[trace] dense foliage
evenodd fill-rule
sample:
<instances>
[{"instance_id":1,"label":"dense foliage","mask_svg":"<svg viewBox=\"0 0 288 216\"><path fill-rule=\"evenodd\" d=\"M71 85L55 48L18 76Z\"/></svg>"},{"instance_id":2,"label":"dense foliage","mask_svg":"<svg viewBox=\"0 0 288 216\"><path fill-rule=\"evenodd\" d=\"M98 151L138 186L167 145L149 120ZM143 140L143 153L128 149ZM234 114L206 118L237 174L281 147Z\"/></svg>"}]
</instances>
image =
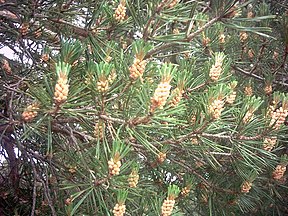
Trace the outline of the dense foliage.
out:
<instances>
[{"instance_id":1,"label":"dense foliage","mask_svg":"<svg viewBox=\"0 0 288 216\"><path fill-rule=\"evenodd\" d=\"M287 137L286 118L288 114L287 73L288 35L288 8L284 1L228 0L203 1L193 0L156 0L150 1L134 0L106 1L51 0L11 1L0 0L0 48L9 52L0 55L1 64L0 109L1 168L0 183L0 215L163 215L288 215L286 174L287 158ZM14 58L8 58L9 54L14 53Z\"/></svg>"}]
</instances>

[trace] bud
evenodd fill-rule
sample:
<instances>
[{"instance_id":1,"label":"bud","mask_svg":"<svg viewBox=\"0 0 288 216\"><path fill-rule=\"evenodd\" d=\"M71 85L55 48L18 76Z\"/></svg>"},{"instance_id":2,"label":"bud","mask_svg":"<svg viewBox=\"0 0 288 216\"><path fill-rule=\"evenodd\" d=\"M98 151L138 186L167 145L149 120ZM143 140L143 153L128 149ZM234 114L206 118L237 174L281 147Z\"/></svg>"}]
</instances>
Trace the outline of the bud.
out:
<instances>
[{"instance_id":1,"label":"bud","mask_svg":"<svg viewBox=\"0 0 288 216\"><path fill-rule=\"evenodd\" d=\"M63 73L60 73L56 84L55 86L54 95L54 100L56 105L58 106L63 103L66 102L68 96L69 88L67 75Z\"/></svg>"},{"instance_id":2,"label":"bud","mask_svg":"<svg viewBox=\"0 0 288 216\"><path fill-rule=\"evenodd\" d=\"M125 20L126 13L125 0L121 0L120 3L115 11L113 16L116 21L121 22Z\"/></svg>"},{"instance_id":3,"label":"bud","mask_svg":"<svg viewBox=\"0 0 288 216\"><path fill-rule=\"evenodd\" d=\"M97 139L102 140L104 135L105 128L105 124L100 122L97 122L94 127L94 135L96 138Z\"/></svg>"},{"instance_id":4,"label":"bud","mask_svg":"<svg viewBox=\"0 0 288 216\"><path fill-rule=\"evenodd\" d=\"M34 32L34 35L36 39L40 37L42 35L42 31L40 27L39 29Z\"/></svg>"},{"instance_id":5,"label":"bud","mask_svg":"<svg viewBox=\"0 0 288 216\"><path fill-rule=\"evenodd\" d=\"M254 111L252 110L248 110L242 120L243 124L247 124L253 117L253 115Z\"/></svg>"},{"instance_id":6,"label":"bud","mask_svg":"<svg viewBox=\"0 0 288 216\"><path fill-rule=\"evenodd\" d=\"M250 49L249 47L248 54L248 55L251 60L254 56L254 52L251 47Z\"/></svg>"},{"instance_id":7,"label":"bud","mask_svg":"<svg viewBox=\"0 0 288 216\"><path fill-rule=\"evenodd\" d=\"M273 89L272 88L272 84L270 83L266 83L265 88L264 86L264 91L266 95L270 95L272 93Z\"/></svg>"},{"instance_id":8,"label":"bud","mask_svg":"<svg viewBox=\"0 0 288 216\"><path fill-rule=\"evenodd\" d=\"M169 3L168 8L172 8L172 7L176 6L179 1L180 0L173 0Z\"/></svg>"},{"instance_id":9,"label":"bud","mask_svg":"<svg viewBox=\"0 0 288 216\"><path fill-rule=\"evenodd\" d=\"M234 90L231 94L226 97L226 103L231 104L233 104L236 98L237 94L236 90L235 92Z\"/></svg>"},{"instance_id":10,"label":"bud","mask_svg":"<svg viewBox=\"0 0 288 216\"><path fill-rule=\"evenodd\" d=\"M205 35L203 36L202 45L205 47L209 46L208 45L211 41L209 37L206 37Z\"/></svg>"},{"instance_id":11,"label":"bud","mask_svg":"<svg viewBox=\"0 0 288 216\"><path fill-rule=\"evenodd\" d=\"M27 35L28 33L29 27L29 23L22 23L22 24L19 29L20 34L23 36Z\"/></svg>"},{"instance_id":12,"label":"bud","mask_svg":"<svg viewBox=\"0 0 288 216\"><path fill-rule=\"evenodd\" d=\"M108 80L109 84L112 84L117 77L117 75L115 71L116 70L112 70L108 77Z\"/></svg>"},{"instance_id":13,"label":"bud","mask_svg":"<svg viewBox=\"0 0 288 216\"><path fill-rule=\"evenodd\" d=\"M241 192L244 193L249 193L250 190L252 186L252 183L248 181L246 181L242 184L241 188Z\"/></svg>"},{"instance_id":14,"label":"bud","mask_svg":"<svg viewBox=\"0 0 288 216\"><path fill-rule=\"evenodd\" d=\"M144 60L139 59L141 58L135 57L133 64L129 67L130 77L131 78L134 80L135 80L139 77L143 77L142 76L145 70L146 65L146 61Z\"/></svg>"},{"instance_id":15,"label":"bud","mask_svg":"<svg viewBox=\"0 0 288 216\"><path fill-rule=\"evenodd\" d=\"M247 96L252 96L253 94L253 90L251 85L247 85L249 86L245 86L244 90L244 94Z\"/></svg>"},{"instance_id":16,"label":"bud","mask_svg":"<svg viewBox=\"0 0 288 216\"><path fill-rule=\"evenodd\" d=\"M119 175L121 165L120 158L120 154L118 153L116 153L115 156L108 161L109 174L112 176L117 175Z\"/></svg>"},{"instance_id":17,"label":"bud","mask_svg":"<svg viewBox=\"0 0 288 216\"><path fill-rule=\"evenodd\" d=\"M263 145L263 149L267 151L271 151L276 144L277 140L277 137L268 137L264 139Z\"/></svg>"},{"instance_id":18,"label":"bud","mask_svg":"<svg viewBox=\"0 0 288 216\"><path fill-rule=\"evenodd\" d=\"M174 28L173 30L173 34L179 34L180 33L178 28Z\"/></svg>"},{"instance_id":19,"label":"bud","mask_svg":"<svg viewBox=\"0 0 288 216\"><path fill-rule=\"evenodd\" d=\"M215 100L210 104L208 108L208 113L213 117L211 118L216 119L220 118L221 114L222 110L223 112L224 106L224 101L220 99L217 99Z\"/></svg>"},{"instance_id":20,"label":"bud","mask_svg":"<svg viewBox=\"0 0 288 216\"><path fill-rule=\"evenodd\" d=\"M283 109L283 107L278 108L276 111L275 111L271 113L271 117L270 126L274 125L273 126L273 130L274 129L278 130L283 123L284 123L286 118L288 114L288 110L287 109Z\"/></svg>"},{"instance_id":21,"label":"bud","mask_svg":"<svg viewBox=\"0 0 288 216\"><path fill-rule=\"evenodd\" d=\"M219 78L221 74L223 69L222 70L223 59L224 61L224 56L219 54L220 55L216 55L215 60L215 64L213 65L212 66L209 73L209 76L212 81L217 81Z\"/></svg>"},{"instance_id":22,"label":"bud","mask_svg":"<svg viewBox=\"0 0 288 216\"><path fill-rule=\"evenodd\" d=\"M165 199L162 205L161 210L161 216L169 216L171 215L175 204L175 200L174 199L170 199L168 198L166 199Z\"/></svg>"},{"instance_id":23,"label":"bud","mask_svg":"<svg viewBox=\"0 0 288 216\"><path fill-rule=\"evenodd\" d=\"M138 183L139 177L138 173L136 171L132 171L128 179L129 186L132 188L136 188Z\"/></svg>"},{"instance_id":24,"label":"bud","mask_svg":"<svg viewBox=\"0 0 288 216\"><path fill-rule=\"evenodd\" d=\"M126 206L124 204L120 204L118 203L114 206L113 211L113 215L116 216L124 216L126 210Z\"/></svg>"},{"instance_id":25,"label":"bud","mask_svg":"<svg viewBox=\"0 0 288 216\"><path fill-rule=\"evenodd\" d=\"M248 38L248 34L245 32L240 32L240 40L243 44Z\"/></svg>"},{"instance_id":26,"label":"bud","mask_svg":"<svg viewBox=\"0 0 288 216\"><path fill-rule=\"evenodd\" d=\"M102 76L98 79L100 80L97 82L97 89L99 92L104 93L108 91L109 87L109 83L108 79L104 76Z\"/></svg>"},{"instance_id":27,"label":"bud","mask_svg":"<svg viewBox=\"0 0 288 216\"><path fill-rule=\"evenodd\" d=\"M12 75L12 70L10 66L8 61L5 59L3 59L2 62L2 67L6 74L8 75Z\"/></svg>"},{"instance_id":28,"label":"bud","mask_svg":"<svg viewBox=\"0 0 288 216\"><path fill-rule=\"evenodd\" d=\"M225 37L224 33L221 33L219 37L219 42L220 44L224 44L225 42Z\"/></svg>"},{"instance_id":29,"label":"bud","mask_svg":"<svg viewBox=\"0 0 288 216\"><path fill-rule=\"evenodd\" d=\"M187 187L182 188L181 193L182 196L187 196L188 195L190 191L190 187L185 186Z\"/></svg>"},{"instance_id":30,"label":"bud","mask_svg":"<svg viewBox=\"0 0 288 216\"><path fill-rule=\"evenodd\" d=\"M182 98L182 94L183 96L184 91L178 87L176 88L172 91L173 98L169 101L169 103L172 107L176 107L181 100Z\"/></svg>"},{"instance_id":31,"label":"bud","mask_svg":"<svg viewBox=\"0 0 288 216\"><path fill-rule=\"evenodd\" d=\"M247 14L247 18L253 18L254 16L253 12L251 11L250 10Z\"/></svg>"},{"instance_id":32,"label":"bud","mask_svg":"<svg viewBox=\"0 0 288 216\"><path fill-rule=\"evenodd\" d=\"M272 174L272 178L276 180L279 180L283 177L286 170L286 166L279 164L279 166L278 164Z\"/></svg>"},{"instance_id":33,"label":"bud","mask_svg":"<svg viewBox=\"0 0 288 216\"><path fill-rule=\"evenodd\" d=\"M26 108L22 114L22 119L26 122L32 121L37 115L38 114L37 110L39 109L39 105L37 104L33 104L31 105L30 105Z\"/></svg>"},{"instance_id":34,"label":"bud","mask_svg":"<svg viewBox=\"0 0 288 216\"><path fill-rule=\"evenodd\" d=\"M274 51L273 54L273 60L277 61L276 60L278 59L279 55L280 54L276 51Z\"/></svg>"},{"instance_id":35,"label":"bud","mask_svg":"<svg viewBox=\"0 0 288 216\"><path fill-rule=\"evenodd\" d=\"M42 53L41 60L44 62L48 62L49 58L49 54L45 53L43 55Z\"/></svg>"},{"instance_id":36,"label":"bud","mask_svg":"<svg viewBox=\"0 0 288 216\"><path fill-rule=\"evenodd\" d=\"M165 75L162 79L160 83L157 87L152 98L151 99L150 111L153 112L158 108L161 109L163 109L163 107L166 103L167 99L169 96L171 87L170 83L171 79L171 76L169 75Z\"/></svg>"},{"instance_id":37,"label":"bud","mask_svg":"<svg viewBox=\"0 0 288 216\"><path fill-rule=\"evenodd\" d=\"M157 161L160 163L163 163L165 161L166 157L166 153L160 152L158 155Z\"/></svg>"}]
</instances>

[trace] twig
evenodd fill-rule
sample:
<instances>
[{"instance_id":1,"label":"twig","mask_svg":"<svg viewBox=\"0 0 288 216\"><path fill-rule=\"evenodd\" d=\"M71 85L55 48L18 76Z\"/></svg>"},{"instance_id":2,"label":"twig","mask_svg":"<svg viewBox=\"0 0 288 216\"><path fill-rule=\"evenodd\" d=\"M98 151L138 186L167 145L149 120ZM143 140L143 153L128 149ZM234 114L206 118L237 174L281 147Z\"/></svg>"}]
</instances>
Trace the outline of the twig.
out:
<instances>
[{"instance_id":1,"label":"twig","mask_svg":"<svg viewBox=\"0 0 288 216\"><path fill-rule=\"evenodd\" d=\"M164 7L165 5L169 0L163 0L157 7L153 14L151 15L144 28L143 37L144 40L146 41L148 37L148 31L149 27L151 24L153 20L156 16L158 14L159 14Z\"/></svg>"},{"instance_id":2,"label":"twig","mask_svg":"<svg viewBox=\"0 0 288 216\"><path fill-rule=\"evenodd\" d=\"M187 42L191 41L193 39L198 35L201 33L207 28L211 26L215 23L220 20L221 16L218 16L212 19L196 31L187 36Z\"/></svg>"},{"instance_id":3,"label":"twig","mask_svg":"<svg viewBox=\"0 0 288 216\"><path fill-rule=\"evenodd\" d=\"M30 157L30 161L33 171L33 177L34 181L33 190L32 201L32 205L31 216L34 216L35 212L36 204L36 198L37 194L36 191L37 177L37 173L35 165L32 157L30 155L29 159Z\"/></svg>"},{"instance_id":4,"label":"twig","mask_svg":"<svg viewBox=\"0 0 288 216\"><path fill-rule=\"evenodd\" d=\"M114 100L118 98L124 94L127 89L131 86L133 82L131 80L123 89L120 93L115 96L105 100L105 102L110 102L108 101Z\"/></svg>"},{"instance_id":5,"label":"twig","mask_svg":"<svg viewBox=\"0 0 288 216\"><path fill-rule=\"evenodd\" d=\"M119 123L124 124L126 123L126 121L122 119L115 118L107 116L107 115L102 114L98 116L100 117L100 118L105 120Z\"/></svg>"},{"instance_id":6,"label":"twig","mask_svg":"<svg viewBox=\"0 0 288 216\"><path fill-rule=\"evenodd\" d=\"M193 169L187 165L177 160L169 158L171 161L181 166L201 179L206 186L216 190L219 191L225 192L231 194L236 194L237 192L232 190L221 188L218 187L212 184L207 180L200 174Z\"/></svg>"},{"instance_id":7,"label":"twig","mask_svg":"<svg viewBox=\"0 0 288 216\"><path fill-rule=\"evenodd\" d=\"M192 88L188 88L186 92L189 93L197 90L201 88L206 86L209 82L207 81L203 83L191 89Z\"/></svg>"},{"instance_id":8,"label":"twig","mask_svg":"<svg viewBox=\"0 0 288 216\"><path fill-rule=\"evenodd\" d=\"M157 47L148 52L144 58L145 59L149 58L153 55L168 48L172 47L176 45L180 42L189 42L193 39L198 35L204 31L205 29L209 27L215 23L220 20L221 16L218 16L212 19L196 31L187 36L185 39L164 44Z\"/></svg>"},{"instance_id":9,"label":"twig","mask_svg":"<svg viewBox=\"0 0 288 216\"><path fill-rule=\"evenodd\" d=\"M244 70L234 65L235 66L232 66L233 69L242 73L243 74L251 77L261 81L264 82L265 82L265 79L262 77ZM283 86L288 87L288 84L283 82L275 81L273 81L274 84L278 84Z\"/></svg>"}]
</instances>

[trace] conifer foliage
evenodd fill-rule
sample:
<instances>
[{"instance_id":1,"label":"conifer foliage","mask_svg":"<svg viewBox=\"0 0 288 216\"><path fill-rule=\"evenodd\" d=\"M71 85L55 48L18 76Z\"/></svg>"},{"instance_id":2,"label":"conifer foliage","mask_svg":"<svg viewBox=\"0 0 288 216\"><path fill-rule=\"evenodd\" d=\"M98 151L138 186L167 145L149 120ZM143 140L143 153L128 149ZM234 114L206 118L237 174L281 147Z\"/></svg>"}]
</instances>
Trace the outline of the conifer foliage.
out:
<instances>
[{"instance_id":1,"label":"conifer foliage","mask_svg":"<svg viewBox=\"0 0 288 216\"><path fill-rule=\"evenodd\" d=\"M113 216L134 215L275 215L288 215L287 201L287 146L288 84L287 77L288 33L288 8L284 1L228 0L203 1L193 0L104 0L18 1L0 0L0 47L10 51L0 55L1 64L0 107L1 172L0 179L0 215L109 215ZM9 52L14 53L14 57L9 57Z\"/></svg>"}]
</instances>

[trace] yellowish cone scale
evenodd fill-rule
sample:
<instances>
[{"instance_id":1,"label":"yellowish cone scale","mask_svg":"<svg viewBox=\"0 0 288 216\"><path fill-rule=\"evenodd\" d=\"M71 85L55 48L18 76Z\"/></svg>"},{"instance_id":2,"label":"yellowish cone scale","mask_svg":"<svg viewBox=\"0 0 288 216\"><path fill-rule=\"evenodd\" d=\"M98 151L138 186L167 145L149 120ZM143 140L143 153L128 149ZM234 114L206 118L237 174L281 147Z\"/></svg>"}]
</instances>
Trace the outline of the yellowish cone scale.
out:
<instances>
[{"instance_id":1,"label":"yellowish cone scale","mask_svg":"<svg viewBox=\"0 0 288 216\"><path fill-rule=\"evenodd\" d=\"M30 105L26 108L22 114L22 119L26 122L32 121L37 115L38 114L37 110L39 109L39 105L35 104L31 104L33 105Z\"/></svg>"},{"instance_id":2,"label":"yellowish cone scale","mask_svg":"<svg viewBox=\"0 0 288 216\"><path fill-rule=\"evenodd\" d=\"M254 16L253 12L251 11L250 10L247 14L247 18L253 18Z\"/></svg>"},{"instance_id":3,"label":"yellowish cone scale","mask_svg":"<svg viewBox=\"0 0 288 216\"><path fill-rule=\"evenodd\" d=\"M161 109L163 109L164 104L165 105L168 98L170 94L171 85L170 84L170 79L166 81L161 81L158 85L156 89L152 98L151 97L151 102L150 111L153 112L158 108Z\"/></svg>"},{"instance_id":4,"label":"yellowish cone scale","mask_svg":"<svg viewBox=\"0 0 288 216\"><path fill-rule=\"evenodd\" d=\"M116 21L120 22L124 21L126 16L126 11L125 2L126 1L122 0L116 9L113 16Z\"/></svg>"},{"instance_id":5,"label":"yellowish cone scale","mask_svg":"<svg viewBox=\"0 0 288 216\"><path fill-rule=\"evenodd\" d=\"M190 140L192 144L197 145L199 143L197 138L196 137L192 137Z\"/></svg>"},{"instance_id":6,"label":"yellowish cone scale","mask_svg":"<svg viewBox=\"0 0 288 216\"><path fill-rule=\"evenodd\" d=\"M247 96L252 96L253 94L253 88L249 85L250 86L246 86L244 89L244 94Z\"/></svg>"},{"instance_id":7,"label":"yellowish cone scale","mask_svg":"<svg viewBox=\"0 0 288 216\"><path fill-rule=\"evenodd\" d=\"M147 63L146 60L142 60L136 57L134 60L133 64L129 67L130 77L131 79L135 80L139 77L142 77L143 73L144 73L145 69Z\"/></svg>"},{"instance_id":8,"label":"yellowish cone scale","mask_svg":"<svg viewBox=\"0 0 288 216\"><path fill-rule=\"evenodd\" d=\"M253 118L253 115L254 111L252 110L248 110L242 120L243 123L246 124Z\"/></svg>"},{"instance_id":9,"label":"yellowish cone scale","mask_svg":"<svg viewBox=\"0 0 288 216\"><path fill-rule=\"evenodd\" d=\"M275 111L271 113L271 117L270 126L274 125L273 126L273 130L274 129L278 130L280 127L284 122L288 114L288 110L287 109L283 109L283 107L281 107Z\"/></svg>"},{"instance_id":10,"label":"yellowish cone scale","mask_svg":"<svg viewBox=\"0 0 288 216\"><path fill-rule=\"evenodd\" d=\"M270 95L272 92L273 91L272 86L270 83L267 83L264 88L264 91L266 95Z\"/></svg>"},{"instance_id":11,"label":"yellowish cone scale","mask_svg":"<svg viewBox=\"0 0 288 216\"><path fill-rule=\"evenodd\" d=\"M174 199L170 199L168 198L166 199L165 199L162 205L161 210L161 216L169 216L171 215L175 204L175 200Z\"/></svg>"},{"instance_id":12,"label":"yellowish cone scale","mask_svg":"<svg viewBox=\"0 0 288 216\"><path fill-rule=\"evenodd\" d=\"M28 34L29 27L29 23L24 23L20 26L19 31L22 36L24 36Z\"/></svg>"},{"instance_id":13,"label":"yellowish cone scale","mask_svg":"<svg viewBox=\"0 0 288 216\"><path fill-rule=\"evenodd\" d=\"M109 174L113 176L115 175L119 175L120 171L121 164L120 160L116 160L112 158L108 161Z\"/></svg>"},{"instance_id":14,"label":"yellowish cone scale","mask_svg":"<svg viewBox=\"0 0 288 216\"><path fill-rule=\"evenodd\" d=\"M38 30L34 32L34 35L36 39L40 37L42 35L42 31L43 30L39 29Z\"/></svg>"},{"instance_id":15,"label":"yellowish cone scale","mask_svg":"<svg viewBox=\"0 0 288 216\"><path fill-rule=\"evenodd\" d=\"M159 163L163 163L165 161L166 157L166 153L160 152L158 155L157 160Z\"/></svg>"},{"instance_id":16,"label":"yellowish cone scale","mask_svg":"<svg viewBox=\"0 0 288 216\"><path fill-rule=\"evenodd\" d=\"M240 32L240 40L243 44L248 38L248 34L245 32Z\"/></svg>"},{"instance_id":17,"label":"yellowish cone scale","mask_svg":"<svg viewBox=\"0 0 288 216\"><path fill-rule=\"evenodd\" d=\"M190 190L190 188L186 186L187 187L182 188L181 193L182 196L187 196L189 194Z\"/></svg>"},{"instance_id":18,"label":"yellowish cone scale","mask_svg":"<svg viewBox=\"0 0 288 216\"><path fill-rule=\"evenodd\" d=\"M8 61L5 59L3 59L2 62L2 67L5 72L7 75L11 75L12 74L12 70L10 66Z\"/></svg>"},{"instance_id":19,"label":"yellowish cone scale","mask_svg":"<svg viewBox=\"0 0 288 216\"><path fill-rule=\"evenodd\" d=\"M209 46L208 45L211 41L209 37L206 37L205 35L203 36L202 45L205 47Z\"/></svg>"},{"instance_id":20,"label":"yellowish cone scale","mask_svg":"<svg viewBox=\"0 0 288 216\"><path fill-rule=\"evenodd\" d=\"M176 6L179 1L180 0L173 0L169 3L168 7L171 8L175 6Z\"/></svg>"},{"instance_id":21,"label":"yellowish cone scale","mask_svg":"<svg viewBox=\"0 0 288 216\"><path fill-rule=\"evenodd\" d=\"M179 34L180 33L178 28L174 28L173 30L173 34Z\"/></svg>"},{"instance_id":22,"label":"yellowish cone scale","mask_svg":"<svg viewBox=\"0 0 288 216\"><path fill-rule=\"evenodd\" d=\"M105 128L105 124L103 123L97 122L94 127L94 135L97 139L102 140L103 138Z\"/></svg>"},{"instance_id":23,"label":"yellowish cone scale","mask_svg":"<svg viewBox=\"0 0 288 216\"><path fill-rule=\"evenodd\" d=\"M66 102L68 96L69 88L67 75L60 73L56 84L55 86L54 95L54 101L57 106Z\"/></svg>"},{"instance_id":24,"label":"yellowish cone scale","mask_svg":"<svg viewBox=\"0 0 288 216\"><path fill-rule=\"evenodd\" d=\"M250 48L248 51L248 55L251 60L254 56L254 51Z\"/></svg>"},{"instance_id":25,"label":"yellowish cone scale","mask_svg":"<svg viewBox=\"0 0 288 216\"><path fill-rule=\"evenodd\" d=\"M278 164L272 174L272 178L276 180L279 180L283 177L286 170L286 166L279 164L279 166Z\"/></svg>"},{"instance_id":26,"label":"yellowish cone scale","mask_svg":"<svg viewBox=\"0 0 288 216\"><path fill-rule=\"evenodd\" d=\"M114 206L113 211L113 215L116 216L124 216L126 210L126 206L124 204L120 204L118 203Z\"/></svg>"},{"instance_id":27,"label":"yellowish cone scale","mask_svg":"<svg viewBox=\"0 0 288 216\"><path fill-rule=\"evenodd\" d=\"M44 62L48 62L49 58L49 54L45 53L43 55L42 53L41 60Z\"/></svg>"},{"instance_id":28,"label":"yellowish cone scale","mask_svg":"<svg viewBox=\"0 0 288 216\"><path fill-rule=\"evenodd\" d=\"M225 42L225 37L224 33L221 33L219 36L219 42L220 44L224 44Z\"/></svg>"},{"instance_id":29,"label":"yellowish cone scale","mask_svg":"<svg viewBox=\"0 0 288 216\"><path fill-rule=\"evenodd\" d=\"M112 57L111 56L107 56L105 59L105 62L109 63L112 59Z\"/></svg>"},{"instance_id":30,"label":"yellowish cone scale","mask_svg":"<svg viewBox=\"0 0 288 216\"><path fill-rule=\"evenodd\" d=\"M108 80L109 84L112 84L117 77L117 75L114 69L110 74L109 73Z\"/></svg>"},{"instance_id":31,"label":"yellowish cone scale","mask_svg":"<svg viewBox=\"0 0 288 216\"><path fill-rule=\"evenodd\" d=\"M252 186L252 183L248 181L246 181L242 184L241 188L241 192L244 193L249 193L250 190Z\"/></svg>"},{"instance_id":32,"label":"yellowish cone scale","mask_svg":"<svg viewBox=\"0 0 288 216\"><path fill-rule=\"evenodd\" d=\"M172 107L176 107L178 105L182 98L182 96L184 92L183 90L177 87L178 88L175 88L172 92L173 97L170 101L169 103Z\"/></svg>"},{"instance_id":33,"label":"yellowish cone scale","mask_svg":"<svg viewBox=\"0 0 288 216\"><path fill-rule=\"evenodd\" d=\"M196 115L192 115L191 118L190 122L191 122L193 126L196 122Z\"/></svg>"},{"instance_id":34,"label":"yellowish cone scale","mask_svg":"<svg viewBox=\"0 0 288 216\"><path fill-rule=\"evenodd\" d=\"M227 95L226 102L226 103L231 104L233 104L236 98L237 94L236 90L235 92L234 90L228 97Z\"/></svg>"},{"instance_id":35,"label":"yellowish cone scale","mask_svg":"<svg viewBox=\"0 0 288 216\"><path fill-rule=\"evenodd\" d=\"M277 60L279 56L279 53L276 51L274 51L273 54L273 60Z\"/></svg>"},{"instance_id":36,"label":"yellowish cone scale","mask_svg":"<svg viewBox=\"0 0 288 216\"><path fill-rule=\"evenodd\" d=\"M107 77L102 76L104 77L100 77L98 82L97 83L97 90L102 93L104 93L108 91L109 87L109 80L105 78Z\"/></svg>"},{"instance_id":37,"label":"yellowish cone scale","mask_svg":"<svg viewBox=\"0 0 288 216\"><path fill-rule=\"evenodd\" d=\"M277 142L277 137L268 137L264 139L263 144L263 149L267 151L271 151L273 149Z\"/></svg>"},{"instance_id":38,"label":"yellowish cone scale","mask_svg":"<svg viewBox=\"0 0 288 216\"><path fill-rule=\"evenodd\" d=\"M129 186L132 188L136 188L139 180L139 175L137 173L133 172L132 171L128 179Z\"/></svg>"},{"instance_id":39,"label":"yellowish cone scale","mask_svg":"<svg viewBox=\"0 0 288 216\"><path fill-rule=\"evenodd\" d=\"M212 66L209 73L209 76L212 81L217 81L219 78L222 72L223 57L216 57L215 62L214 66L213 64Z\"/></svg>"},{"instance_id":40,"label":"yellowish cone scale","mask_svg":"<svg viewBox=\"0 0 288 216\"><path fill-rule=\"evenodd\" d=\"M222 110L223 112L224 106L224 101L220 99L217 99L215 100L209 105L208 110L209 114L211 115L213 119L217 119L220 118L221 114Z\"/></svg>"}]
</instances>

